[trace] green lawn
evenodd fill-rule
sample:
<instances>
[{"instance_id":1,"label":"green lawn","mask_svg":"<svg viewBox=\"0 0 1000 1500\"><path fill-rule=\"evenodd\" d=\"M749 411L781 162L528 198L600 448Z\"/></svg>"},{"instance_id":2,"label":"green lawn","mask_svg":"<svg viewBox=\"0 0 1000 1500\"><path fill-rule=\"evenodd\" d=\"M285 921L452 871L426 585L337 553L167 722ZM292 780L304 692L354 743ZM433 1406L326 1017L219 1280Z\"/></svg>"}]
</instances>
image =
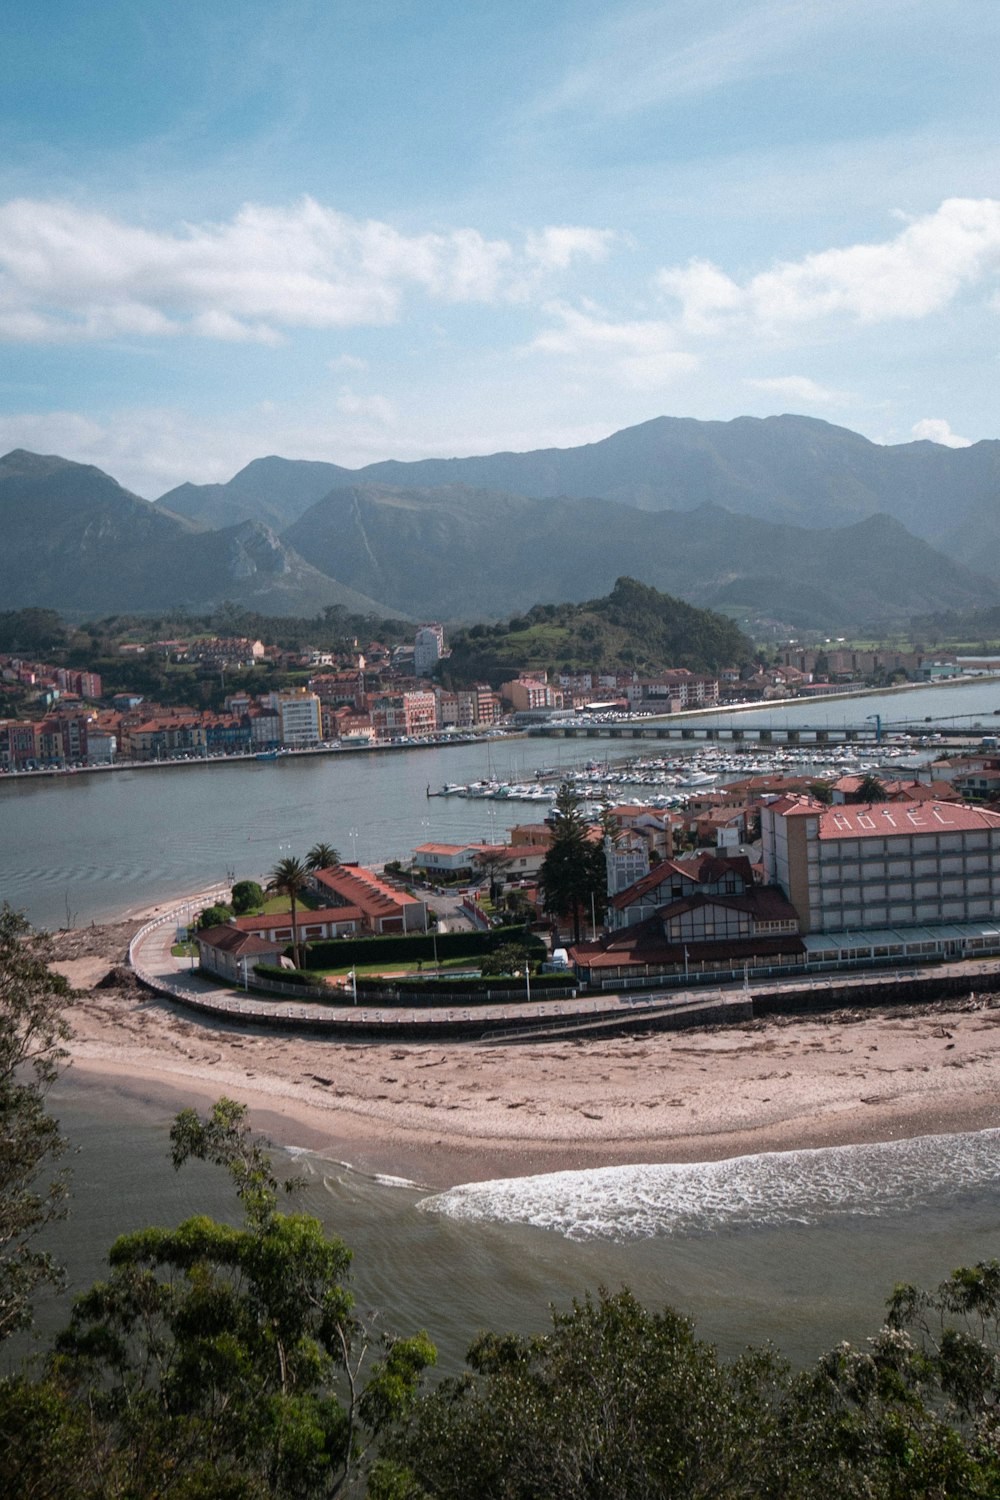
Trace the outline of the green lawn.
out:
<instances>
[{"instance_id":1,"label":"green lawn","mask_svg":"<svg viewBox=\"0 0 1000 1500\"><path fill-rule=\"evenodd\" d=\"M468 958L445 960L435 966L433 960L425 961L421 969L416 962L401 963L393 965L381 964L361 965L310 971L323 978L343 978L349 976L353 970L358 977L381 976L418 976L425 977L436 972L444 973L449 970L467 971L478 967L474 959Z\"/></svg>"}]
</instances>

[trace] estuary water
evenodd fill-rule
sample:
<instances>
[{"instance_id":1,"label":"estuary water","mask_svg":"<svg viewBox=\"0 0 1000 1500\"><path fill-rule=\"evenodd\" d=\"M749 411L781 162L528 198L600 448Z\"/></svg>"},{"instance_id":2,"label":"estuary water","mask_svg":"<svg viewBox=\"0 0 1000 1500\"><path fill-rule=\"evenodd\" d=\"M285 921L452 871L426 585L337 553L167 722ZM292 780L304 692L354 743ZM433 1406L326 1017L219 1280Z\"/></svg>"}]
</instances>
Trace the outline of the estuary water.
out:
<instances>
[{"instance_id":1,"label":"estuary water","mask_svg":"<svg viewBox=\"0 0 1000 1500\"><path fill-rule=\"evenodd\" d=\"M550 1303L563 1307L590 1287L630 1285L651 1305L677 1305L728 1353L768 1338L799 1362L844 1338L862 1339L876 1328L885 1299L898 1279L934 1284L955 1265L1000 1254L1000 1133L989 1131L871 1146L763 1155L701 1165L625 1167L469 1185L438 1195L412 1184L373 1179L309 1153L294 1153L293 1168L306 1177L305 1205L355 1249L358 1301L383 1310L388 1324L402 1331L423 1325L441 1346L443 1368L453 1369L479 1327L541 1328ZM502 837L508 822L539 818L538 808L426 798L426 788L488 776L518 779L540 766L671 750L628 741L520 739L493 744L29 780L0 779L0 895L44 927L106 919L238 875L257 875L321 838L363 861L402 855L427 838ZM78 1291L100 1274L105 1251L116 1232L203 1211L224 1215L233 1207L224 1181L199 1165L174 1175L166 1157L171 1110L106 1082L75 1078L71 1071L59 1084L52 1101L75 1147L72 1215L52 1236ZM885 721L976 720L991 732L1000 684L980 683L754 711L742 722L854 725L879 712ZM42 1327L61 1322L66 1302L46 1309Z\"/></svg>"},{"instance_id":2,"label":"estuary water","mask_svg":"<svg viewBox=\"0 0 1000 1500\"><path fill-rule=\"evenodd\" d=\"M544 814L534 804L426 797L426 790L490 777L518 781L541 767L576 766L591 758L684 753L694 747L675 742L523 738L421 749L288 757L272 762L220 762L42 778L0 777L0 895L41 926L56 927L98 921L235 878L266 874L283 855L303 852L319 839L336 845L342 856L366 862L409 855L414 846L428 840L503 839L510 823L536 821ZM923 687L895 693L720 712L712 718L719 723L811 725L833 729L862 723L878 712L888 727L895 721L968 725L978 718L989 733L999 726L1000 681L978 680L946 687ZM706 723L704 716L679 722Z\"/></svg>"},{"instance_id":3,"label":"estuary water","mask_svg":"<svg viewBox=\"0 0 1000 1500\"><path fill-rule=\"evenodd\" d=\"M305 1178L301 1204L355 1250L353 1283L360 1309L379 1309L386 1325L400 1333L426 1327L439 1347L441 1370L453 1373L480 1328L541 1331L553 1305L563 1310L590 1289L628 1285L650 1306L675 1305L694 1319L699 1332L729 1354L769 1339L796 1363L807 1363L843 1338L859 1342L877 1329L891 1287L901 1279L932 1286L957 1265L991 1257L1000 1252L1000 1131L874 1145L760 1155L701 1165L627 1167L473 1184L435 1195L414 1184L371 1178L307 1152L279 1153L279 1165ZM220 1173L196 1163L175 1174L168 1164L169 1113L109 1084L77 1081L70 1073L59 1085L52 1103L75 1146L72 1214L47 1240L70 1267L72 1294L102 1274L104 1254L116 1234L152 1223L171 1224L199 1211L233 1218L233 1200ZM42 1333L61 1325L70 1294L43 1309Z\"/></svg>"}]
</instances>

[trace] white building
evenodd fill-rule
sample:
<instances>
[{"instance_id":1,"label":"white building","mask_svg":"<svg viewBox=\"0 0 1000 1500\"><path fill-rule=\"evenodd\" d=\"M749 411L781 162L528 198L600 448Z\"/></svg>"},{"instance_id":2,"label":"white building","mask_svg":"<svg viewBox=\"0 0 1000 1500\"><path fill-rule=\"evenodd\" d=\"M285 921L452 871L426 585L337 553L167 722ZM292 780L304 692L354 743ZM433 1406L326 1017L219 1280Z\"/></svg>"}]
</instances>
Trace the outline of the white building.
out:
<instances>
[{"instance_id":1,"label":"white building","mask_svg":"<svg viewBox=\"0 0 1000 1500\"><path fill-rule=\"evenodd\" d=\"M301 748L319 744L322 738L321 711L321 702L317 694L306 692L301 693L272 695L273 706L277 709L280 720L280 737L282 745L293 748Z\"/></svg>"},{"instance_id":2,"label":"white building","mask_svg":"<svg viewBox=\"0 0 1000 1500\"><path fill-rule=\"evenodd\" d=\"M444 638L444 627L439 623L421 624L417 629L414 641L414 672L417 677L431 676L445 651Z\"/></svg>"},{"instance_id":3,"label":"white building","mask_svg":"<svg viewBox=\"0 0 1000 1500\"><path fill-rule=\"evenodd\" d=\"M627 889L648 874L650 869L649 847L643 838L635 834L625 833L620 835L617 842L608 837L603 841L607 871L607 895L614 896Z\"/></svg>"},{"instance_id":4,"label":"white building","mask_svg":"<svg viewBox=\"0 0 1000 1500\"><path fill-rule=\"evenodd\" d=\"M760 808L765 879L780 886L796 909L810 956L826 956L828 950L851 958L950 957L1000 950L1000 813L963 804L927 802L826 807L806 797L786 796Z\"/></svg>"}]
</instances>

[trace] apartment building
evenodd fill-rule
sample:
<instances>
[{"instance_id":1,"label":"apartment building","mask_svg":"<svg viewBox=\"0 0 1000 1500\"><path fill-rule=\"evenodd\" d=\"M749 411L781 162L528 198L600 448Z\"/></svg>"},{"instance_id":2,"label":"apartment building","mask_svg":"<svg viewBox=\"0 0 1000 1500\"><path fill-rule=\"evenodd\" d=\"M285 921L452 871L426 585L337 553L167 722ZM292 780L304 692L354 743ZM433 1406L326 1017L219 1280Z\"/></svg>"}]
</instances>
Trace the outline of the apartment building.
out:
<instances>
[{"instance_id":1,"label":"apartment building","mask_svg":"<svg viewBox=\"0 0 1000 1500\"><path fill-rule=\"evenodd\" d=\"M788 796L761 808L764 879L781 887L798 912L802 934L973 924L992 924L1000 908L1000 813L961 804L938 802L901 802L825 807L807 797Z\"/></svg>"},{"instance_id":2,"label":"apartment building","mask_svg":"<svg viewBox=\"0 0 1000 1500\"><path fill-rule=\"evenodd\" d=\"M321 709L319 696L309 691L290 694L271 694L265 700L265 705L276 710L280 720L280 741L285 747L300 748L319 744L322 738Z\"/></svg>"}]
</instances>

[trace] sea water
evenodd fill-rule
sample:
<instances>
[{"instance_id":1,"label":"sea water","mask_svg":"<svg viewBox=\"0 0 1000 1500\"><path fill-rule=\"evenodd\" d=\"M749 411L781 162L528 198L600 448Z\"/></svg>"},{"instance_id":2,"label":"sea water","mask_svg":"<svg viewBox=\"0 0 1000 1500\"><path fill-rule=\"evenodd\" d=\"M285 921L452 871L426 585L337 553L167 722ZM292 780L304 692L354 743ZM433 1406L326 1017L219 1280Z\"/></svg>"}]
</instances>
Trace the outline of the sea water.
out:
<instances>
[{"instance_id":1,"label":"sea water","mask_svg":"<svg viewBox=\"0 0 1000 1500\"><path fill-rule=\"evenodd\" d=\"M454 1372L475 1333L485 1327L528 1333L546 1328L552 1306L562 1309L599 1286L630 1286L649 1307L673 1306L693 1317L698 1332L731 1355L750 1343L772 1342L797 1364L806 1363L843 1338L859 1342L878 1328L886 1299L898 1280L933 1286L956 1265L1000 1255L1000 1131L989 1131L862 1146L754 1155L701 1165L620 1167L469 1184L438 1194L398 1179L371 1177L310 1151L277 1152L278 1169L299 1175L305 1183L296 1201L354 1250L352 1281L360 1310L377 1310L383 1325L402 1333L425 1327L440 1349L440 1370ZM153 1223L169 1225L200 1211L236 1221L237 1205L223 1173L196 1162L175 1173L168 1162L169 1111L110 1083L68 1076L56 1089L52 1103L74 1145L71 1214L46 1239L70 1268L67 1295L42 1307L41 1330L47 1334L64 1321L71 1296L103 1273L107 1248L118 1233Z\"/></svg>"}]
</instances>

